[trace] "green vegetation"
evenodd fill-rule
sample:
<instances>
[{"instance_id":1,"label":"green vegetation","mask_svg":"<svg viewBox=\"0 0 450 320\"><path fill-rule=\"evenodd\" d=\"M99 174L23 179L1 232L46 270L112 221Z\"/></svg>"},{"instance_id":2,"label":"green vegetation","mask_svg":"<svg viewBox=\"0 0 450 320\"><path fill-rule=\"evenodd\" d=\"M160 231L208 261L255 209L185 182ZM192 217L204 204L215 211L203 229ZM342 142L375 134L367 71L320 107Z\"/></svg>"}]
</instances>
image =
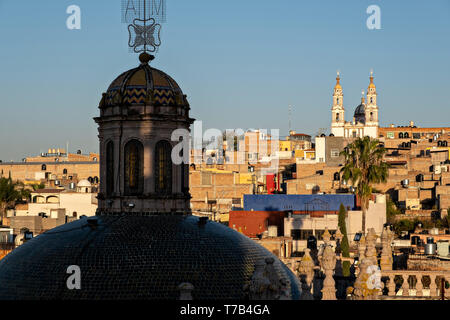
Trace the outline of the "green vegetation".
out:
<instances>
[{"instance_id":1,"label":"green vegetation","mask_svg":"<svg viewBox=\"0 0 450 320\"><path fill-rule=\"evenodd\" d=\"M346 227L345 220L347 213L347 212L343 204L341 204L340 207L339 211L338 224L340 230L343 235L343 238L341 243L340 246L342 252L342 256L345 257L350 257L349 252L349 244ZM343 264L343 275L346 277L350 276L350 262L348 261L344 261Z\"/></svg>"},{"instance_id":2,"label":"green vegetation","mask_svg":"<svg viewBox=\"0 0 450 320\"><path fill-rule=\"evenodd\" d=\"M0 206L1 222L3 223L4 218L8 209L12 209L18 203L23 202L30 201L31 197L31 192L30 188L27 188L24 183L20 182L13 182L11 178L0 178ZM46 184L41 183L30 186L35 191L44 188Z\"/></svg>"},{"instance_id":3,"label":"green vegetation","mask_svg":"<svg viewBox=\"0 0 450 320\"><path fill-rule=\"evenodd\" d=\"M1 221L2 223L8 209L13 208L16 202L17 201L22 199L22 195L16 188L18 185L18 183L13 183L12 178L0 178L0 207Z\"/></svg>"},{"instance_id":4,"label":"green vegetation","mask_svg":"<svg viewBox=\"0 0 450 320\"><path fill-rule=\"evenodd\" d=\"M402 212L400 209L397 208L397 207L390 197L387 197L386 208L386 212L387 222L392 224L395 223L395 216L403 213Z\"/></svg>"},{"instance_id":5,"label":"green vegetation","mask_svg":"<svg viewBox=\"0 0 450 320\"><path fill-rule=\"evenodd\" d=\"M380 145L380 141L366 136L366 137L357 139L346 147L341 153L345 160L345 165L341 170L344 182L351 181L356 190L355 192L359 197L361 201L362 213L362 232L365 233L366 229L366 215L369 203L373 190L372 185L378 183L387 182L388 173L388 164L382 160L387 150Z\"/></svg>"},{"instance_id":6,"label":"green vegetation","mask_svg":"<svg viewBox=\"0 0 450 320\"><path fill-rule=\"evenodd\" d=\"M393 224L393 228L396 234L398 235L402 232L404 231L413 232L416 226L419 222L418 220L414 221L406 219L403 219L398 221Z\"/></svg>"}]
</instances>

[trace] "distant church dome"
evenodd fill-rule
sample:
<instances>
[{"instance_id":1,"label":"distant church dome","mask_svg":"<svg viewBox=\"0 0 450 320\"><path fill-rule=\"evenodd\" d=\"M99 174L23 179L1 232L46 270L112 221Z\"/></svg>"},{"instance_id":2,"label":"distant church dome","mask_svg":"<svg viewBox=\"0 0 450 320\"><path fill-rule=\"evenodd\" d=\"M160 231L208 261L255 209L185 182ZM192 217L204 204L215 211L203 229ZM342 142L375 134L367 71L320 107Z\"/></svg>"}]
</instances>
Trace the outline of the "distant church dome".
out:
<instances>
[{"instance_id":1,"label":"distant church dome","mask_svg":"<svg viewBox=\"0 0 450 320\"><path fill-rule=\"evenodd\" d=\"M365 116L365 105L363 104L361 104L357 106L355 110L354 116L355 118L363 116Z\"/></svg>"},{"instance_id":2,"label":"distant church dome","mask_svg":"<svg viewBox=\"0 0 450 320\"><path fill-rule=\"evenodd\" d=\"M354 113L354 117L357 122L365 123L365 110L366 106L364 92L363 90L362 94L361 101L360 105L357 106Z\"/></svg>"}]
</instances>

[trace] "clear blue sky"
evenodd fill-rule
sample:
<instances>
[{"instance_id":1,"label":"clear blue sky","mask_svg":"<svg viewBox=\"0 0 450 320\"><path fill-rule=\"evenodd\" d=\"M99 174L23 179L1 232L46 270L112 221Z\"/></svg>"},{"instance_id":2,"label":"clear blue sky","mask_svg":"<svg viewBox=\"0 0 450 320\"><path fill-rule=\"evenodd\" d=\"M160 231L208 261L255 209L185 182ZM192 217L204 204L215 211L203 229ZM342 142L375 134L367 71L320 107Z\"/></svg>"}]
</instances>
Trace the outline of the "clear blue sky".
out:
<instances>
[{"instance_id":1,"label":"clear blue sky","mask_svg":"<svg viewBox=\"0 0 450 320\"><path fill-rule=\"evenodd\" d=\"M167 0L167 23L163 25L161 47L153 64L174 77L188 96L194 118L203 120L205 128L279 128L284 135L288 130L288 105L293 104L293 127L299 132L315 134L320 127L329 128L332 89L334 85L336 69L341 71L347 120L351 119L354 109L359 103L361 90L367 88L369 71L373 67L379 96L381 124L405 125L412 119L420 126L450 126L450 0L415 1L349 0L344 1L326 0ZM98 151L97 128L92 118L98 114L97 106L102 94L117 75L138 65L137 55L129 53L127 46L128 34L126 26L120 22L120 0L64 0L26 1L0 0L0 159L7 161L33 155L52 147L63 147L70 141L70 150ZM82 9L82 30L66 29L66 8L74 3ZM366 26L366 8L372 4L380 5L382 29L370 31Z\"/></svg>"}]
</instances>

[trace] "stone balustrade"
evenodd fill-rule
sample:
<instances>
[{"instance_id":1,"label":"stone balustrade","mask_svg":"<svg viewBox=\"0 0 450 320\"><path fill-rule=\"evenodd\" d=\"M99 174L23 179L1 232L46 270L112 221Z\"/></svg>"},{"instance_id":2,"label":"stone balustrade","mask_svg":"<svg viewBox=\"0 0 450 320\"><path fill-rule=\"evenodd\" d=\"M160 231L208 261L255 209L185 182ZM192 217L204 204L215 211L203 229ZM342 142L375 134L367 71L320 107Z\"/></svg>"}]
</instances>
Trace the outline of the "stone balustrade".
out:
<instances>
[{"instance_id":1,"label":"stone balustrade","mask_svg":"<svg viewBox=\"0 0 450 320\"><path fill-rule=\"evenodd\" d=\"M438 299L441 295L441 282L436 283L436 279L444 278L446 281L450 281L450 271L426 271L404 270L394 270L392 271L382 271L382 282L384 286L383 295L389 297L403 297L407 300L409 296L412 299L418 298L431 299ZM399 288L395 283L396 277L402 279L402 283ZM445 297L450 299L450 289L445 289Z\"/></svg>"}]
</instances>

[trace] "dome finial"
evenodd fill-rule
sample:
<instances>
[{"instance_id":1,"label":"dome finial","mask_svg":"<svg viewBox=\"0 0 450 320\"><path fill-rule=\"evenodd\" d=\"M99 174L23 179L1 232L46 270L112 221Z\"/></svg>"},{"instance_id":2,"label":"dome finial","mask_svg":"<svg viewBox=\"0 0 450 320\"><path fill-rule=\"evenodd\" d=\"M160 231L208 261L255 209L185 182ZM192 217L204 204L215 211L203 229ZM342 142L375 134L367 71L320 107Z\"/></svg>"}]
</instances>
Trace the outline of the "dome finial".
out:
<instances>
[{"instance_id":1,"label":"dome finial","mask_svg":"<svg viewBox=\"0 0 450 320\"><path fill-rule=\"evenodd\" d=\"M368 91L372 91L375 90L376 88L374 82L373 69L371 69L370 72L370 82ZM371 90L372 88L373 90Z\"/></svg>"},{"instance_id":2,"label":"dome finial","mask_svg":"<svg viewBox=\"0 0 450 320\"><path fill-rule=\"evenodd\" d=\"M340 72L338 69L337 74L336 81L335 90L338 89L342 89L341 85L340 84Z\"/></svg>"},{"instance_id":3,"label":"dome finial","mask_svg":"<svg viewBox=\"0 0 450 320\"><path fill-rule=\"evenodd\" d=\"M154 60L155 57L146 52L144 52L140 54L139 59L142 65L143 64L148 64L150 60L151 61Z\"/></svg>"}]
</instances>

